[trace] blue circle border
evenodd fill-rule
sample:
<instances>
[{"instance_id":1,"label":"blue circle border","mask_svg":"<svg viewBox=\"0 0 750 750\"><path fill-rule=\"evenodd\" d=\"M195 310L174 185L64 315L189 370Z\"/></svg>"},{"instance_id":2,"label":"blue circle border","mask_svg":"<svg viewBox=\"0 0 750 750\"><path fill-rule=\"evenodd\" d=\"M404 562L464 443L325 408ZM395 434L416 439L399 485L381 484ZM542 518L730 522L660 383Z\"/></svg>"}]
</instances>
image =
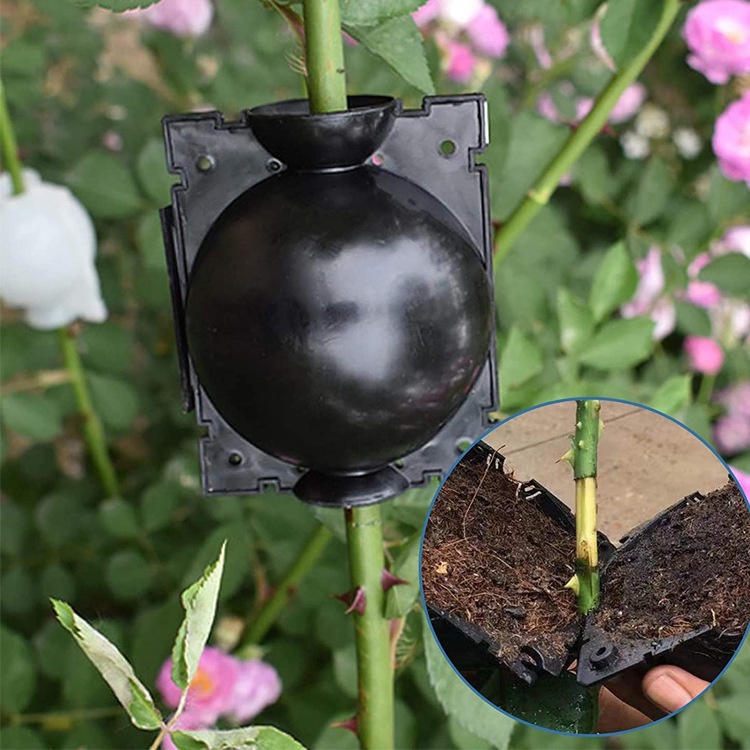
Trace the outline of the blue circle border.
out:
<instances>
[{"instance_id":1,"label":"blue circle border","mask_svg":"<svg viewBox=\"0 0 750 750\"><path fill-rule=\"evenodd\" d=\"M442 655L460 679L477 697L502 714L526 726L553 734L581 738L598 738L618 736L635 732L654 726L675 716L696 702L709 690L713 687L731 665L750 635L750 624L746 629L744 636L728 663L711 683L697 696L678 710L642 726L614 732L594 733L575 733L556 730L529 722L507 712L479 693L461 674L446 655L427 614L427 609L422 578L422 565L424 541L428 522L434 505L447 479L468 452L480 441L507 422L525 413L559 403L574 402L582 398L627 404L646 410L671 421L692 435L712 452L735 482L750 512L750 501L738 479L727 463L707 441L693 430L675 418L655 408L625 399L595 396L562 398L534 405L508 416L488 429L464 450L441 481L429 506L422 530L419 553L419 576L420 598L425 618L432 636Z\"/></svg>"}]
</instances>

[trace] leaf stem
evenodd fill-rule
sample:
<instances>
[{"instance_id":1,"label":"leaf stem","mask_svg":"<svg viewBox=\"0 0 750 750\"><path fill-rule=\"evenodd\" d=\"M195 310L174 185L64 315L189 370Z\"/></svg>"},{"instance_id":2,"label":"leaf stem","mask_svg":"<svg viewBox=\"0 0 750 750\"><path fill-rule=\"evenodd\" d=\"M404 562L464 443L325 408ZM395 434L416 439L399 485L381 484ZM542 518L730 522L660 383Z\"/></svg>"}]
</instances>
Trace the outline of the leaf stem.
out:
<instances>
[{"instance_id":1,"label":"leaf stem","mask_svg":"<svg viewBox=\"0 0 750 750\"><path fill-rule=\"evenodd\" d=\"M2 150L5 167L10 175L14 195L19 195L24 191L24 187L21 164L18 153L18 149L14 131L6 100L4 86L0 79L0 149Z\"/></svg>"},{"instance_id":2,"label":"leaf stem","mask_svg":"<svg viewBox=\"0 0 750 750\"><path fill-rule=\"evenodd\" d=\"M339 0L304 0L305 43L307 82L310 105L310 111L316 113L343 111L347 109L345 70L340 18Z\"/></svg>"},{"instance_id":3,"label":"leaf stem","mask_svg":"<svg viewBox=\"0 0 750 750\"><path fill-rule=\"evenodd\" d=\"M263 605L249 623L242 637L240 648L253 644L260 643L286 606L293 595L295 587L310 570L325 549L332 536L327 527L321 523L312 533L292 564L284 574L275 589L274 593Z\"/></svg>"},{"instance_id":4,"label":"leaf stem","mask_svg":"<svg viewBox=\"0 0 750 750\"><path fill-rule=\"evenodd\" d=\"M83 434L91 457L108 497L119 496L119 487L116 474L107 448L105 436L101 420L94 406L91 398L77 346L77 326L73 325L59 329L60 343L64 362L69 375L82 425Z\"/></svg>"},{"instance_id":5,"label":"leaf stem","mask_svg":"<svg viewBox=\"0 0 750 750\"><path fill-rule=\"evenodd\" d=\"M599 599L599 580L597 526L597 466L598 444L601 427L600 412L600 402L596 400L578 400L576 404L576 426L573 442L573 462L576 491L576 575L578 583L578 605L580 613L585 614L598 605Z\"/></svg>"},{"instance_id":6,"label":"leaf stem","mask_svg":"<svg viewBox=\"0 0 750 750\"><path fill-rule=\"evenodd\" d=\"M566 174L606 123L609 114L627 87L637 78L668 32L681 6L681 0L664 0L662 14L648 41L638 54L618 72L614 76L598 97L589 113L574 130L539 178L497 233L494 263L496 269L517 239L540 209L548 203L561 178Z\"/></svg>"},{"instance_id":7,"label":"leaf stem","mask_svg":"<svg viewBox=\"0 0 750 750\"><path fill-rule=\"evenodd\" d=\"M351 579L353 588L362 589L365 595L364 612L353 611L358 669L358 702L357 729L361 747L365 750L388 750L394 746L393 664L389 636L389 622L384 616L384 595L381 583L381 574L385 563L383 547L382 521L380 504L345 509L345 516Z\"/></svg>"}]
</instances>

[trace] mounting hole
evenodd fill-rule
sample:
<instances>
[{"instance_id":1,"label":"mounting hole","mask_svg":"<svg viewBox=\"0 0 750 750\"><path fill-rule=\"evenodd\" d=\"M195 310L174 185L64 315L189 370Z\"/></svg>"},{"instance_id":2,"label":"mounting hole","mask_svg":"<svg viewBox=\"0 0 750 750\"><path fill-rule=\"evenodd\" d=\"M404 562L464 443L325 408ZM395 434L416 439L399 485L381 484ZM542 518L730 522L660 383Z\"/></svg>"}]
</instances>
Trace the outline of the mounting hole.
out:
<instances>
[{"instance_id":1,"label":"mounting hole","mask_svg":"<svg viewBox=\"0 0 750 750\"><path fill-rule=\"evenodd\" d=\"M227 461L228 460L229 465L234 466L238 466L243 463L243 458L241 454L237 452L233 452L229 454Z\"/></svg>"},{"instance_id":2,"label":"mounting hole","mask_svg":"<svg viewBox=\"0 0 750 750\"><path fill-rule=\"evenodd\" d=\"M267 171L273 174L279 172L282 168L281 162L276 159L270 158L266 164Z\"/></svg>"},{"instance_id":3,"label":"mounting hole","mask_svg":"<svg viewBox=\"0 0 750 750\"><path fill-rule=\"evenodd\" d=\"M404 467L406 462L402 459L397 459L399 460L394 461L394 466L399 469L405 468Z\"/></svg>"},{"instance_id":4,"label":"mounting hole","mask_svg":"<svg viewBox=\"0 0 750 750\"><path fill-rule=\"evenodd\" d=\"M595 655L597 656L601 656L607 653L609 649L605 646L601 646L596 650Z\"/></svg>"},{"instance_id":5,"label":"mounting hole","mask_svg":"<svg viewBox=\"0 0 750 750\"><path fill-rule=\"evenodd\" d=\"M382 153L375 153L371 159L372 164L376 166L381 166L385 161L384 157Z\"/></svg>"},{"instance_id":6,"label":"mounting hole","mask_svg":"<svg viewBox=\"0 0 750 750\"><path fill-rule=\"evenodd\" d=\"M209 172L213 170L216 164L214 157L208 154L202 154L197 158L196 163L196 167L200 172L205 173Z\"/></svg>"},{"instance_id":7,"label":"mounting hole","mask_svg":"<svg viewBox=\"0 0 750 750\"><path fill-rule=\"evenodd\" d=\"M466 437L461 437L456 441L455 446L456 449L459 454L464 452L471 446L473 442L470 438Z\"/></svg>"},{"instance_id":8,"label":"mounting hole","mask_svg":"<svg viewBox=\"0 0 750 750\"><path fill-rule=\"evenodd\" d=\"M457 151L457 146L456 142L450 139L446 139L441 141L439 145L439 152L445 157L452 157Z\"/></svg>"}]
</instances>

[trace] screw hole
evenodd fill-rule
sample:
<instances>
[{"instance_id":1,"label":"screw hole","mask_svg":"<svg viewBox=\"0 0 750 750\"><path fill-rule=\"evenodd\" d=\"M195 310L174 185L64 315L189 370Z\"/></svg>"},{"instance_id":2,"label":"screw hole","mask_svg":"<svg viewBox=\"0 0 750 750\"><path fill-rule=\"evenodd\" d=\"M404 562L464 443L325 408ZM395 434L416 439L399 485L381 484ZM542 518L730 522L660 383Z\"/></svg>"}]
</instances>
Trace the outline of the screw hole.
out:
<instances>
[{"instance_id":1,"label":"screw hole","mask_svg":"<svg viewBox=\"0 0 750 750\"><path fill-rule=\"evenodd\" d=\"M442 155L446 157L450 157L454 155L457 150L457 146L456 142L450 139L444 139L439 145L439 150Z\"/></svg>"},{"instance_id":2,"label":"screw hole","mask_svg":"<svg viewBox=\"0 0 750 750\"><path fill-rule=\"evenodd\" d=\"M199 171L205 173L210 172L214 168L216 163L214 158L210 155L206 154L201 154L196 161L196 166Z\"/></svg>"},{"instance_id":3,"label":"screw hole","mask_svg":"<svg viewBox=\"0 0 750 750\"><path fill-rule=\"evenodd\" d=\"M242 463L243 459L242 455L237 452L231 452L228 457L228 463L232 466L238 466Z\"/></svg>"},{"instance_id":4,"label":"screw hole","mask_svg":"<svg viewBox=\"0 0 750 750\"><path fill-rule=\"evenodd\" d=\"M382 153L377 153L372 156L371 161L373 165L377 166L381 166L384 162L384 157Z\"/></svg>"},{"instance_id":5,"label":"screw hole","mask_svg":"<svg viewBox=\"0 0 750 750\"><path fill-rule=\"evenodd\" d=\"M399 460L394 461L394 466L399 469L403 469L405 465L405 461L401 459L397 459Z\"/></svg>"},{"instance_id":6,"label":"screw hole","mask_svg":"<svg viewBox=\"0 0 750 750\"><path fill-rule=\"evenodd\" d=\"M277 159L269 159L266 165L267 171L271 173L276 173L280 171L283 165Z\"/></svg>"},{"instance_id":7,"label":"screw hole","mask_svg":"<svg viewBox=\"0 0 750 750\"><path fill-rule=\"evenodd\" d=\"M600 656L604 655L607 651L607 650L606 646L600 646L595 653L596 656Z\"/></svg>"}]
</instances>

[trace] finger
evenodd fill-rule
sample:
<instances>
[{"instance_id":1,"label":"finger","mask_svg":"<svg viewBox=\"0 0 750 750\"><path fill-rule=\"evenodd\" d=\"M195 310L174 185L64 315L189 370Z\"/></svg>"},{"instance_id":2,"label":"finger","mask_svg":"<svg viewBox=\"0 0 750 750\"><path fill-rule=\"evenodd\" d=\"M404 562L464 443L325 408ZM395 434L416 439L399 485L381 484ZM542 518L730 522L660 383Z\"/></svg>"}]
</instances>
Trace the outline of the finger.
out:
<instances>
[{"instance_id":1,"label":"finger","mask_svg":"<svg viewBox=\"0 0 750 750\"><path fill-rule=\"evenodd\" d=\"M627 730L643 726L651 722L650 718L621 700L603 686L599 694L599 717L597 727L597 731L601 733Z\"/></svg>"},{"instance_id":2,"label":"finger","mask_svg":"<svg viewBox=\"0 0 750 750\"><path fill-rule=\"evenodd\" d=\"M679 710L705 690L711 684L678 667L666 665L657 667L649 671L643 680L643 692L654 703L669 713Z\"/></svg>"}]
</instances>

